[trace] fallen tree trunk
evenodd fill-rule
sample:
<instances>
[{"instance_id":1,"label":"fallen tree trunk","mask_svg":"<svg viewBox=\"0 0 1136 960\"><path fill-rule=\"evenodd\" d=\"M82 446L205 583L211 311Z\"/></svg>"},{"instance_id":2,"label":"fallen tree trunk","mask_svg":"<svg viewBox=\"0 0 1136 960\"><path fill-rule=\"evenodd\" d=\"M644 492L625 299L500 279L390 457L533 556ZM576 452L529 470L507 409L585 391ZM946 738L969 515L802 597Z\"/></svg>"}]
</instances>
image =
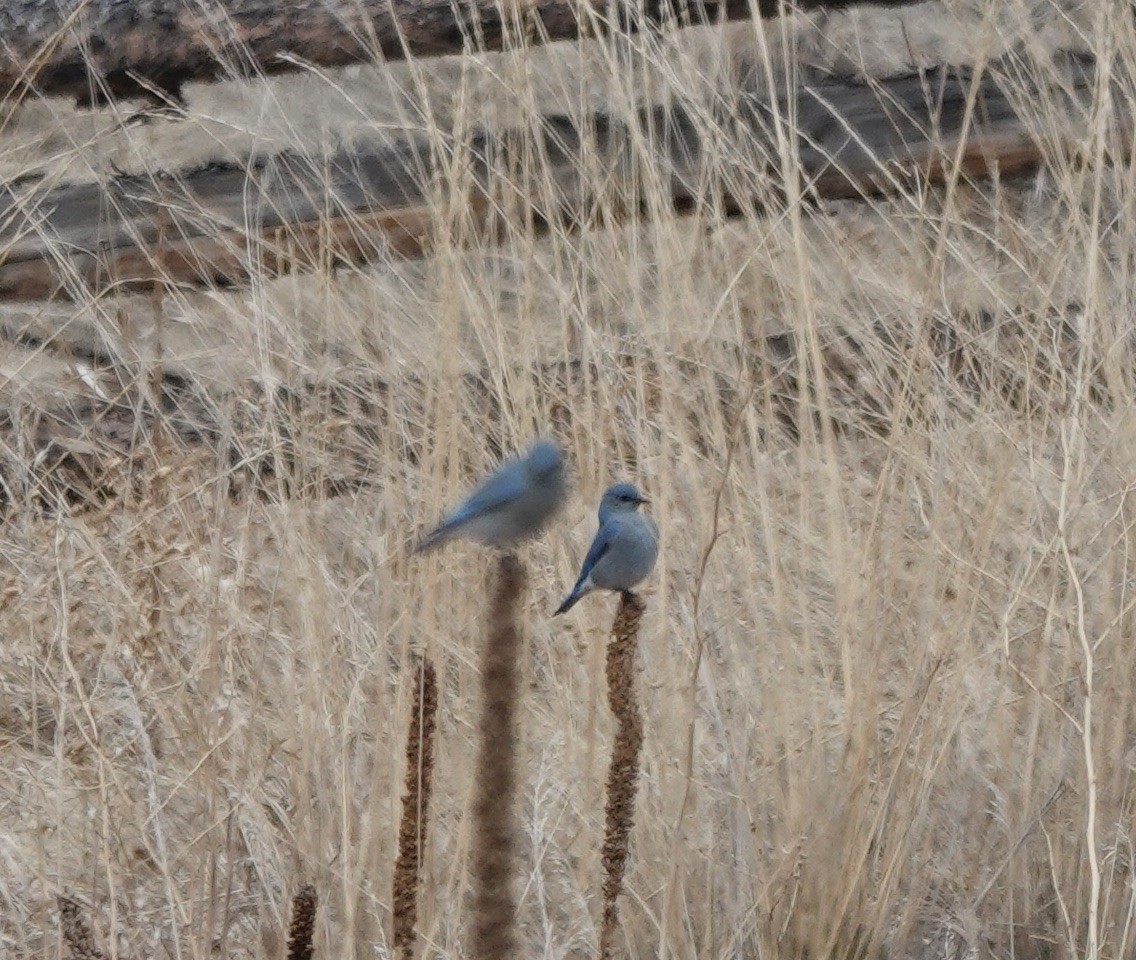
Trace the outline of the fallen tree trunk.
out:
<instances>
[{"instance_id":1,"label":"fallen tree trunk","mask_svg":"<svg viewBox=\"0 0 1136 960\"><path fill-rule=\"evenodd\" d=\"M791 4L778 0L695 0L689 3L654 0L608 2L597 0L376 0L290 0L282 3L260 0L89 0L83 4L70 0L8 0L0 8L0 98L29 88L40 95L73 96L83 106L122 97L179 98L183 83L273 74L298 70L305 63L331 67L375 60L503 48L516 41L543 42L574 38L611 29L632 30L678 18L688 24L777 16L786 10L909 5L920 0L799 0Z\"/></svg>"},{"instance_id":2,"label":"fallen tree trunk","mask_svg":"<svg viewBox=\"0 0 1136 960\"><path fill-rule=\"evenodd\" d=\"M787 106L746 97L711 118L680 106L647 108L629 121L598 114L581 125L562 115L543 119L539 134L517 129L439 143L403 140L385 148L344 152L326 159L282 155L234 166L219 164L182 174L120 177L101 184L50 187L25 183L0 190L0 301L82 298L162 286L228 286L259 276L424 255L440 244L470 245L491 238L600 223L647 212L665 197L676 209L732 214L782 203L787 177L799 176L807 198L863 198L901 190L916 181L1010 173L1036 165L1047 152L1080 149L1083 124L1076 121L1094 87L1092 61L1068 57L1062 87L1047 94L1066 99L1068 122L1048 124L1049 143L1039 144L1014 106L1023 96L992 74L945 69L871 85L849 80L823 80L794 91L795 168L786 170L778 158L775 118L787 116Z\"/></svg>"}]
</instances>

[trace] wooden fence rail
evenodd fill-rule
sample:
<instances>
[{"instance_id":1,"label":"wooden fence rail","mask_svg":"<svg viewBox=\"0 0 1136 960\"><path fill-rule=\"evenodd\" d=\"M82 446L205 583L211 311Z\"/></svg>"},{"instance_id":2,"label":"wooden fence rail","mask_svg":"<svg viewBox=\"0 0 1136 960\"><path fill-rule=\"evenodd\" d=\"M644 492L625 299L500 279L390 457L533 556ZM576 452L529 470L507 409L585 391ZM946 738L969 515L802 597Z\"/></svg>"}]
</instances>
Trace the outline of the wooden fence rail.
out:
<instances>
[{"instance_id":1,"label":"wooden fence rail","mask_svg":"<svg viewBox=\"0 0 1136 960\"><path fill-rule=\"evenodd\" d=\"M38 95L71 96L84 105L120 97L179 98L183 83L297 71L306 64L337 66L383 58L394 61L410 55L435 55L473 49L500 49L517 42L535 43L575 38L609 29L634 30L675 20L698 23L776 16L790 10L838 9L856 6L904 6L920 0L686 0L519 0L290 0L278 4L255 0L70 0L6 0L0 7L0 99L30 91Z\"/></svg>"},{"instance_id":2,"label":"wooden fence rail","mask_svg":"<svg viewBox=\"0 0 1136 960\"><path fill-rule=\"evenodd\" d=\"M401 141L382 148L343 152L323 161L292 155L275 156L235 166L215 165L180 174L120 177L104 183L49 187L36 183L0 188L0 301L66 299L164 285L228 286L256 275L425 255L438 243L473 243L519 231L572 227L643 212L653 197L668 196L676 208L735 213L779 201L786 174L778 165L772 118L785 108L748 96L708 117L682 106L646 109L630 122L602 114L580 124L562 115L544 118L538 133L517 130L477 134L462 142ZM1068 56L1048 97L1059 96L1068 116L1044 147L1031 132L1031 124L1014 106L1027 98L992 69L979 77L966 70L942 69L875 85L828 78L796 90L796 167L808 196L820 198L866 197L904 188L914 176L938 179L958 164L964 176L1014 172L1038 163L1045 151L1079 149L1082 110L1093 89L1093 62Z\"/></svg>"}]
</instances>

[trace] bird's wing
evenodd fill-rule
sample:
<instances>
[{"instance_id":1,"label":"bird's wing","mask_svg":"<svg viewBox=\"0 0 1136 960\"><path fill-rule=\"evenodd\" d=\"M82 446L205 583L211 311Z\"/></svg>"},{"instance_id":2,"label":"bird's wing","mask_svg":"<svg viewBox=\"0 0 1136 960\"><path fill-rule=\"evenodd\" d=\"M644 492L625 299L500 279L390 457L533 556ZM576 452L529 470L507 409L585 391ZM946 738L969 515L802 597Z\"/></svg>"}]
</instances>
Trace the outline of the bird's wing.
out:
<instances>
[{"instance_id":1,"label":"bird's wing","mask_svg":"<svg viewBox=\"0 0 1136 960\"><path fill-rule=\"evenodd\" d=\"M520 461L507 464L475 490L446 520L446 525L460 523L492 512L516 500L524 494L526 486L526 479L524 466Z\"/></svg>"},{"instance_id":2,"label":"bird's wing","mask_svg":"<svg viewBox=\"0 0 1136 960\"><path fill-rule=\"evenodd\" d=\"M600 560L610 549L620 528L619 520L609 520L599 529L582 564L579 580L580 584L586 579Z\"/></svg>"}]
</instances>

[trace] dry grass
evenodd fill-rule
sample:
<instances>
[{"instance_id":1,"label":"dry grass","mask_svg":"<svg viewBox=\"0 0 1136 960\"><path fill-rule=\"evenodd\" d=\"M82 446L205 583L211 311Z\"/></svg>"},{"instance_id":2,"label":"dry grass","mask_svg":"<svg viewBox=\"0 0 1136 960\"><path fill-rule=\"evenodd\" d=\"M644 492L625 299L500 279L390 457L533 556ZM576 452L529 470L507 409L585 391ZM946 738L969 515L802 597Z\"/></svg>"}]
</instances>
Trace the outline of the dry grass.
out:
<instances>
[{"instance_id":1,"label":"dry grass","mask_svg":"<svg viewBox=\"0 0 1136 960\"><path fill-rule=\"evenodd\" d=\"M886 203L725 222L708 213L535 241L518 232L496 249L444 250L425 263L259 282L243 293L171 294L159 323L149 302L105 299L8 315L55 327L64 341L106 343L125 360L114 373L82 370L63 353L11 347L2 358L5 403L14 414L148 380L157 359L206 391L248 457L292 457L303 482L267 473L258 489L218 449L145 433L115 498L47 513L27 500L4 517L0 560L0 953L17 958L61 955L56 896L79 900L108 957L281 956L293 889L310 879L320 893L314 948L318 958L387 956L412 665L422 652L439 668L437 756L418 919L423 957L468 954L468 891L486 557L468 545L411 560L412 535L496 456L551 424L573 458L576 493L564 519L524 553L529 576L519 670L520 935L525 958L594 956L602 905L597 877L611 721L603 705L607 604L582 605L569 623L546 616L587 545L597 493L616 475L630 475L649 492L664 541L638 648L645 735L634 839L620 907L629 957L953 960L966 955L1119 960L1136 950L1136 615L1136 425L1132 330L1136 229L1132 167L1105 164L1110 114L1102 103L1077 164L1057 159L1036 181L918 193ZM0 140L6 177L37 168L58 176L195 161L241 116L235 143L292 130L311 151L354 132L317 126L334 100L364 135L386 136L388 110L428 134L502 115L531 119L553 93L576 112L597 99L626 110L637 97L677 95L708 104L743 59L772 79L784 63L780 28L589 48L578 64L561 50L410 64L396 75L406 95L393 101L373 78L281 80L240 94L191 90L188 120L119 130L108 113L84 119L57 105L31 104L6 119ZM1038 45L1077 30L1051 5L971 3L966 35L991 56L1019 33ZM1136 41L1122 3L1079 12L1082 45L1115 56L1116 80L1131 87ZM355 409L264 403L264 386L348 383ZM367 473L367 487L326 494L345 462ZM725 135L720 173L771 193L759 172L731 167ZM1040 136L1066 121L1051 102L1032 105ZM460 374L479 370L489 404L471 405ZM439 208L461 232L461 213L439 193ZM6 436L5 457L17 463L27 450Z\"/></svg>"}]
</instances>

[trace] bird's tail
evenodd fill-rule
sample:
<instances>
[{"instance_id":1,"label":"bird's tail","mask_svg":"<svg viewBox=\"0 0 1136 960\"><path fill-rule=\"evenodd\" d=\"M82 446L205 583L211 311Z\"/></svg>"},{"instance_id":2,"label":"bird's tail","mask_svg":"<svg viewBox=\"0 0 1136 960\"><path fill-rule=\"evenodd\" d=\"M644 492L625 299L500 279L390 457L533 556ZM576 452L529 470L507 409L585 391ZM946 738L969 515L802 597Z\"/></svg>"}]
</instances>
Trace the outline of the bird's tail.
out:
<instances>
[{"instance_id":1,"label":"bird's tail","mask_svg":"<svg viewBox=\"0 0 1136 960\"><path fill-rule=\"evenodd\" d=\"M421 539L414 548L413 553L418 554L434 549L452 538L453 530L449 524L443 524L425 535Z\"/></svg>"},{"instance_id":2,"label":"bird's tail","mask_svg":"<svg viewBox=\"0 0 1136 960\"><path fill-rule=\"evenodd\" d=\"M572 592L568 595L555 611L553 616L557 616L567 612L580 600L583 595L576 587Z\"/></svg>"}]
</instances>

